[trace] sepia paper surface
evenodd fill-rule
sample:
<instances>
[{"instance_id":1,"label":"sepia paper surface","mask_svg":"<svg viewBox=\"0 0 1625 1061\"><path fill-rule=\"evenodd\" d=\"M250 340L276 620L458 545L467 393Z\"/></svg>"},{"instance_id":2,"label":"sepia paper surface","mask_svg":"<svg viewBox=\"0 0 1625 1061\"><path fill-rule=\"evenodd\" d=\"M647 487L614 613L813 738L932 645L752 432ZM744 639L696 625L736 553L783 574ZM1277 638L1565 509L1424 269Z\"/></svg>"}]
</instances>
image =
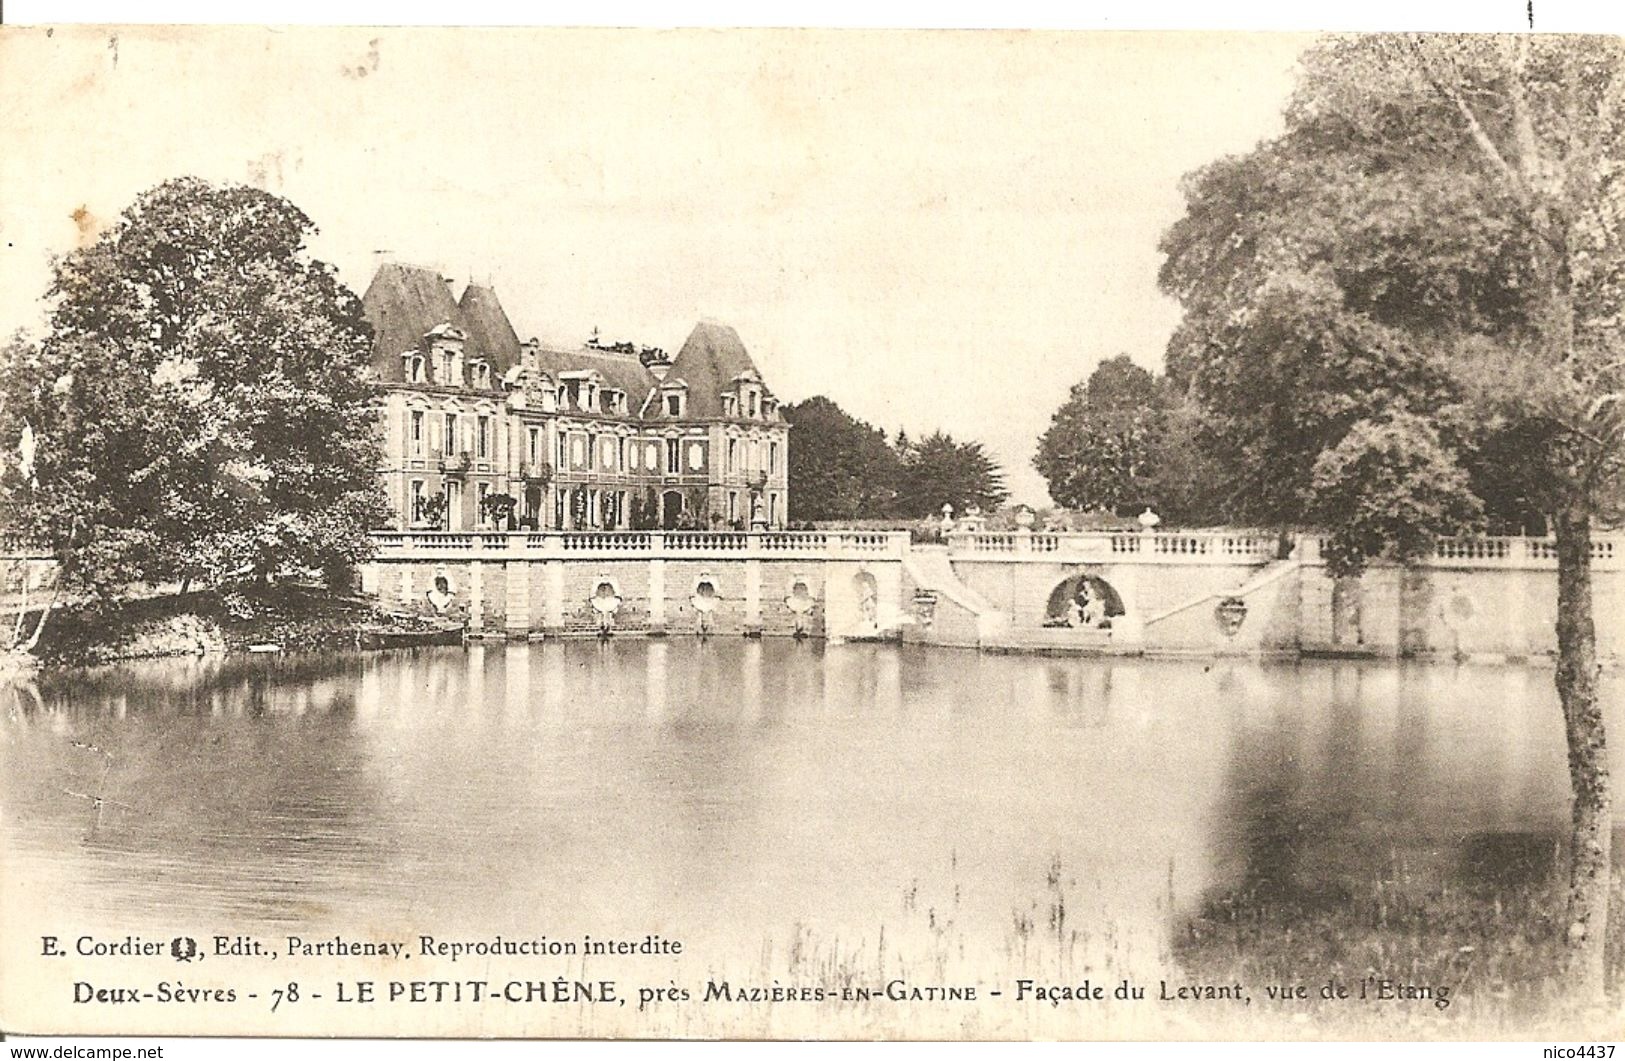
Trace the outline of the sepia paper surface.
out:
<instances>
[{"instance_id":1,"label":"sepia paper surface","mask_svg":"<svg viewBox=\"0 0 1625 1061\"><path fill-rule=\"evenodd\" d=\"M1372 964L1360 977L1332 971L1318 945L1283 979L1223 975L1199 934L1233 896L1294 881L1307 936L1328 932L1314 905L1371 886L1411 900L1546 871L1568 811L1550 664L1056 657L932 646L672 639L495 643L340 661L161 660L46 678L10 710L0 766L0 1027L21 1033L383 1037L1160 1039L1314 1037L1309 1019L1407 1038L1508 1038L1547 1026L1476 996L1462 1018L1460 984ZM677 347L694 320L717 317L739 329L773 391L787 401L828 393L860 419L918 436L940 427L987 442L1019 502L1046 502L1031 450L1068 388L1116 352L1157 368L1180 309L1156 290L1160 235L1182 212L1181 176L1276 133L1306 35L995 32L278 29L2 28L0 324L38 327L52 258L94 240L139 191L177 175L247 183L289 198L322 230L312 250L359 294L382 261L411 261L498 290L522 337L579 344L590 332Z\"/></svg>"}]
</instances>

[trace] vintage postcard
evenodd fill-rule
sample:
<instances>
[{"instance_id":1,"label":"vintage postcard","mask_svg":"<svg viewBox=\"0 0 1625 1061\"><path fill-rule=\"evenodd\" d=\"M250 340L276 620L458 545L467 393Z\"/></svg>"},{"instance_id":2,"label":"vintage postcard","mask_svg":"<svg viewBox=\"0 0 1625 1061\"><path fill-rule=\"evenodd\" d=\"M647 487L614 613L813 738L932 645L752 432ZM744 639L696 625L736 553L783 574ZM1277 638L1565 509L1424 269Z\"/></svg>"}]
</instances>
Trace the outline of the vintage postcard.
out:
<instances>
[{"instance_id":1,"label":"vintage postcard","mask_svg":"<svg viewBox=\"0 0 1625 1061\"><path fill-rule=\"evenodd\" d=\"M136 27L0 27L0 998L0 1030L15 1034L724 1039L1358 1039L1607 1041L1620 1033L1619 661L1625 654L1625 534L1620 533L1625 358L1625 38L1536 35Z\"/></svg>"}]
</instances>

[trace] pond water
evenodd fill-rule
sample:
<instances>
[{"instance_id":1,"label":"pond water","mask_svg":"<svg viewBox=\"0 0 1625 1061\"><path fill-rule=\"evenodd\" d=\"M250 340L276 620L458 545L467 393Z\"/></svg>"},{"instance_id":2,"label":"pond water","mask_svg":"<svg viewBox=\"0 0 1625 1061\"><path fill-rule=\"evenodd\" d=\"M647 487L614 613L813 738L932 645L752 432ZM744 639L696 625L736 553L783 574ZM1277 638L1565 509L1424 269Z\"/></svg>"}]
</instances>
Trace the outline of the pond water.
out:
<instances>
[{"instance_id":1,"label":"pond water","mask_svg":"<svg viewBox=\"0 0 1625 1061\"><path fill-rule=\"evenodd\" d=\"M933 938L1011 955L1062 919L1130 957L1165 947L1171 923L1210 895L1240 886L1494 881L1541 865L1566 820L1566 758L1549 668L1374 663L1048 659L881 645L719 639L559 643L219 661L156 661L46 679L8 704L0 744L6 903L67 916L90 931L158 933L189 918L265 934L533 935L680 938L701 966L815 935L833 949L916 945Z\"/></svg>"}]
</instances>

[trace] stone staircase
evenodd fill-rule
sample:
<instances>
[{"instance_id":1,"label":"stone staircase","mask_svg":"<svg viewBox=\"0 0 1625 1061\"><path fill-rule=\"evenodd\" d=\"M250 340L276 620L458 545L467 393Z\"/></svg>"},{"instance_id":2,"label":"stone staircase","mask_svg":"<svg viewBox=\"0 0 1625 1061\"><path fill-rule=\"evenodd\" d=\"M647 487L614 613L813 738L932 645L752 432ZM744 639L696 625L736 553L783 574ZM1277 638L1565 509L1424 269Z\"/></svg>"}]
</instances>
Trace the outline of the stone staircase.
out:
<instances>
[{"instance_id":1,"label":"stone staircase","mask_svg":"<svg viewBox=\"0 0 1625 1061\"><path fill-rule=\"evenodd\" d=\"M959 579L953 570L946 546L915 546L903 555L903 569L918 588L937 595L940 609L943 600L970 613L975 619L979 640L987 646L1007 634L1012 617L996 608L978 593Z\"/></svg>"}]
</instances>

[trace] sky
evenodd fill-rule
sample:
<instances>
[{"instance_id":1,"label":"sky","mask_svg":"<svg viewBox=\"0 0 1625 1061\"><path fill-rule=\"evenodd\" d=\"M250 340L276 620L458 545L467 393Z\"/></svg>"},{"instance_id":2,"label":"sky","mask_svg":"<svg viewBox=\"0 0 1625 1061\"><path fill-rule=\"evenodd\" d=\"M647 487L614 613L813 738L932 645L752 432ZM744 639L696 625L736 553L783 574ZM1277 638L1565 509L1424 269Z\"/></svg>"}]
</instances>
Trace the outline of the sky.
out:
<instances>
[{"instance_id":1,"label":"sky","mask_svg":"<svg viewBox=\"0 0 1625 1061\"><path fill-rule=\"evenodd\" d=\"M938 430L983 442L1003 467L1016 501L1048 501L1031 461L1038 437L1073 384L1116 353L1157 369L1179 308L1157 291L1158 237L1182 214L1181 176L1276 133L1305 35L1162 33L385 29L174 27L0 29L0 332L38 324L52 257L96 236L143 189L180 174L253 184L289 198L321 229L311 249L360 294L382 259L429 265L457 280L493 283L520 336L579 343L591 333L676 349L700 317L735 326L775 393L788 402L822 394L889 434Z\"/></svg>"}]
</instances>

